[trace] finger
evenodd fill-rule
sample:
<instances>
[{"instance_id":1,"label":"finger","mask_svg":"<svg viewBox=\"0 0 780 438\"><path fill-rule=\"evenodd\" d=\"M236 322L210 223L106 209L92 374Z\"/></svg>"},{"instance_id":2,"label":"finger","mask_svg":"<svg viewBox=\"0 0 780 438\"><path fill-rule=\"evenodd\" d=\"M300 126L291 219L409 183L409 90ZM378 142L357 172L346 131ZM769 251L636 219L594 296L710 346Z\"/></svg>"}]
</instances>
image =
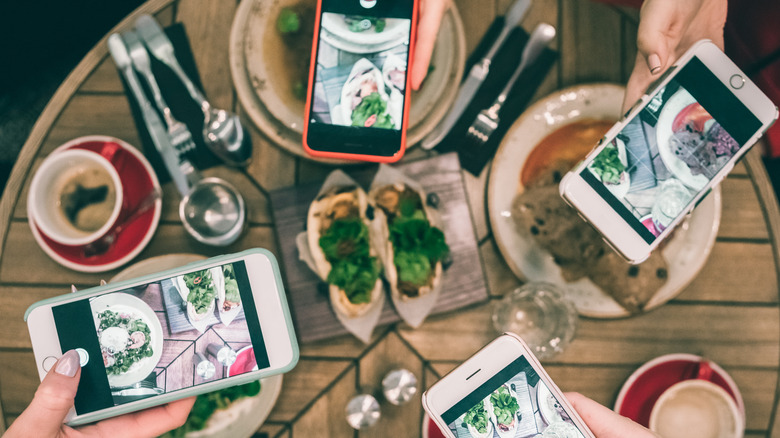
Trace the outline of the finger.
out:
<instances>
[{"instance_id":1,"label":"finger","mask_svg":"<svg viewBox=\"0 0 780 438\"><path fill-rule=\"evenodd\" d=\"M578 393L565 393L566 397L594 435L600 438L621 438L625 437L642 438L656 438L654 434L645 428L627 418L620 415L592 400Z\"/></svg>"},{"instance_id":2,"label":"finger","mask_svg":"<svg viewBox=\"0 0 780 438\"><path fill-rule=\"evenodd\" d=\"M657 77L657 75L653 75L650 70L648 70L645 59L642 54L637 54L634 68L628 81L626 86L626 90L623 101L621 113L625 112L639 99L640 99L650 85Z\"/></svg>"},{"instance_id":3,"label":"finger","mask_svg":"<svg viewBox=\"0 0 780 438\"><path fill-rule=\"evenodd\" d=\"M637 49L643 56L649 71L654 74L659 74L672 63L673 48L677 46L687 26L687 20L693 18L678 4L679 0L653 0L644 3L640 13L640 20L637 35Z\"/></svg>"},{"instance_id":4,"label":"finger","mask_svg":"<svg viewBox=\"0 0 780 438\"><path fill-rule=\"evenodd\" d=\"M448 6L448 0L426 0L422 2L414 50L415 50L412 66L411 75L411 82L413 90L418 90L427 74L433 50L443 16Z\"/></svg>"},{"instance_id":5,"label":"finger","mask_svg":"<svg viewBox=\"0 0 780 438\"><path fill-rule=\"evenodd\" d=\"M80 428L80 432L88 436L109 436L113 438L132 437L155 437L173 429L180 427L184 424L195 401L195 397L190 397L141 411L101 421L91 426Z\"/></svg>"},{"instance_id":6,"label":"finger","mask_svg":"<svg viewBox=\"0 0 780 438\"><path fill-rule=\"evenodd\" d=\"M12 425L8 432L10 436L55 436L61 429L66 416L73 406L80 376L80 361L78 353L73 349L64 354L55 364L52 369L43 380L37 390L32 401L28 407Z\"/></svg>"}]
</instances>

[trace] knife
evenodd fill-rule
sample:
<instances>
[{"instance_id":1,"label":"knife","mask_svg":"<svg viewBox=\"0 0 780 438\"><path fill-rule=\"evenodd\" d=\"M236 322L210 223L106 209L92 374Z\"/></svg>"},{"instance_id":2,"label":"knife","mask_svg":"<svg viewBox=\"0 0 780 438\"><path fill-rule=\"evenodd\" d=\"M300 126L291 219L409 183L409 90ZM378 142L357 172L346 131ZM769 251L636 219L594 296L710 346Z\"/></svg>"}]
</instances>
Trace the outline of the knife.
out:
<instances>
[{"instance_id":1,"label":"knife","mask_svg":"<svg viewBox=\"0 0 780 438\"><path fill-rule=\"evenodd\" d=\"M468 76L461 85L455 100L450 110L445 117L421 142L421 148L428 150L432 149L440 143L453 127L471 101L488 74L493 57L514 28L519 24L531 5L531 0L515 0L505 15L505 20L503 28L486 55L481 61L476 63L471 69Z\"/></svg>"},{"instance_id":2,"label":"knife","mask_svg":"<svg viewBox=\"0 0 780 438\"><path fill-rule=\"evenodd\" d=\"M160 154L171 178L182 197L189 193L190 187L186 178L179 169L179 158L158 115L142 90L139 80L131 64L131 59L126 47L119 34L114 33L108 39L108 47L114 61L121 72L139 104L145 124L155 147Z\"/></svg>"}]
</instances>

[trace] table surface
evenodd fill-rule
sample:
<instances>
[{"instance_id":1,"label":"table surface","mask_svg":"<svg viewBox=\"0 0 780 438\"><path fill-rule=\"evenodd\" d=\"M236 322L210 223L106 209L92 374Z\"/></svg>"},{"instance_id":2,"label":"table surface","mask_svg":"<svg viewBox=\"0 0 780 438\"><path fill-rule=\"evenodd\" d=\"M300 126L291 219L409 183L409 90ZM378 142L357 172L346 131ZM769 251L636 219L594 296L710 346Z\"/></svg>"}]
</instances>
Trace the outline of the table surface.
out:
<instances>
[{"instance_id":1,"label":"table surface","mask_svg":"<svg viewBox=\"0 0 780 438\"><path fill-rule=\"evenodd\" d=\"M682 352L703 355L723 366L736 380L747 406L747 436L780 436L780 425L776 420L779 396L780 316L778 305L778 252L780 237L780 212L756 147L723 183L723 218L712 254L698 277L675 299L648 314L620 320L582 320L575 340L564 354L545 362L546 370L563 390L580 392L611 407L624 380L643 363L662 354ZM31 176L44 157L65 141L84 135L105 133L139 146L140 142L118 74L108 54L105 38L89 52L58 90L39 119L22 150L0 204L0 315L0 399L3 419L9 425L29 403L39 382L22 314L31 303L69 291L70 284L86 288L115 273L84 274L57 265L36 244L28 226L25 201ZM311 436L419 436L423 412L418 402L399 407L386 405L378 427L355 434L344 420L344 406L359 387L376 386L391 367L404 366L419 376L425 388L494 337L489 303L429 319L416 331L402 324L379 328L368 346L349 336L301 346L301 361L285 378L281 396L261 431L274 437ZM527 30L542 20L554 24L560 30L554 44L562 55L535 98L563 87L586 82L625 82L634 62L637 12L582 0L537 0L523 24ZM248 200L250 228L240 241L223 250L198 244L187 236L176 213L179 197L171 184L165 184L162 221L151 243L135 260L176 252L212 255L259 246L278 252L266 193L278 188L321 180L333 168L296 157L268 143L247 119L255 146L253 163L242 171L219 166L204 173L223 177L236 185ZM184 22L207 95L215 106L242 111L231 82L227 50L230 30L238 2L210 0L150 0L125 19L115 30L128 29L140 13L154 13L163 25ZM487 171L478 178L464 174L489 289L493 299L519 284L496 249L485 215L484 195ZM473 49L494 18L504 12L509 0L455 0L464 23L468 51ZM407 161L426 156L417 147L408 152Z\"/></svg>"}]
</instances>

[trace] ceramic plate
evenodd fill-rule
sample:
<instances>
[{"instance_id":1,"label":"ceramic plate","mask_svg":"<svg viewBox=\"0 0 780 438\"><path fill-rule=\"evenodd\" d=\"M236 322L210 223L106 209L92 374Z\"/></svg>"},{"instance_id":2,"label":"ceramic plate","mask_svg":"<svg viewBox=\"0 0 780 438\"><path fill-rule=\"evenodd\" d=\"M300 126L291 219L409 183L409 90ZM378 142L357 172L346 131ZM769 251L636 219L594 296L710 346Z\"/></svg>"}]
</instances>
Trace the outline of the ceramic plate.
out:
<instances>
[{"instance_id":1,"label":"ceramic plate","mask_svg":"<svg viewBox=\"0 0 780 438\"><path fill-rule=\"evenodd\" d=\"M519 189L519 175L524 163L534 146L550 133L564 125L583 119L619 120L624 88L613 84L591 84L572 87L556 92L540 100L527 109L508 131L494 158L488 183L487 196L489 219L498 248L511 269L521 279L528 281L544 281L552 283L565 290L581 315L596 318L613 318L630 316L626 310L587 278L571 283L566 282L550 254L543 250L531 239L518 233L511 212L511 205ZM659 306L680 293L695 277L706 261L714 243L720 221L721 207L720 187L716 187L701 203L687 220L679 226L662 251L669 266L669 278L644 308L649 310Z\"/></svg>"},{"instance_id":2,"label":"ceramic plate","mask_svg":"<svg viewBox=\"0 0 780 438\"><path fill-rule=\"evenodd\" d=\"M144 301L132 295L124 293L112 293L92 299L90 303L96 326L100 324L96 316L101 312L108 310L118 313L127 313L142 320L150 328L150 333L152 353L151 357L141 359L137 364L133 364L127 371L121 374L108 376L108 383L111 388L116 388L129 386L146 378L153 372L163 354L163 335L161 323L153 309Z\"/></svg>"},{"instance_id":3,"label":"ceramic plate","mask_svg":"<svg viewBox=\"0 0 780 438\"><path fill-rule=\"evenodd\" d=\"M207 428L201 431L191 432L185 436L192 438L219 437L227 436L239 438L252 436L263 423L270 413L281 391L283 378L281 374L261 380L261 392L256 396L239 400L227 409L216 411L209 421ZM207 258L201 255L181 253L157 256L141 261L126 268L113 277L109 282L119 282L178 267Z\"/></svg>"},{"instance_id":4,"label":"ceramic plate","mask_svg":"<svg viewBox=\"0 0 780 438\"><path fill-rule=\"evenodd\" d=\"M230 58L231 72L239 100L251 119L261 132L273 142L291 153L313 160L334 163L356 163L349 161L314 158L304 152L302 144L303 115L305 102L294 96L289 65L295 63L276 28L276 20L282 8L304 4L314 8L315 2L307 0L283 0L272 2L257 0L248 0L240 3L231 29L230 46ZM432 69L419 91L412 93L409 126L407 134L407 147L416 144L443 118L455 97L455 93L451 92L451 84L459 84L462 78L466 55L465 39L462 22L454 4L443 19L431 61ZM308 46L304 56L311 55Z\"/></svg>"},{"instance_id":5,"label":"ceramic plate","mask_svg":"<svg viewBox=\"0 0 780 438\"><path fill-rule=\"evenodd\" d=\"M695 378L698 371L699 364L706 359L699 356L690 354L672 354L659 357L648 362L635 371L627 380L622 387L617 398L614 411L629 418L646 427L648 426L651 411L656 401L665 390L680 381ZM712 371L708 380L723 388L734 399L745 423L745 411L744 402L738 387L728 373L715 363L707 361Z\"/></svg>"},{"instance_id":6,"label":"ceramic plate","mask_svg":"<svg viewBox=\"0 0 780 438\"><path fill-rule=\"evenodd\" d=\"M118 268L135 258L148 244L157 228L161 214L162 200L158 198L154 207L141 215L131 223L126 225L123 231L118 235L114 244L106 253L89 258L84 257L82 247L60 245L47 237L38 228L28 210L29 223L35 239L47 255L65 267L82 272L103 272ZM121 156L116 159L119 174L123 182L123 195L128 205L136 205L153 190L161 190L159 182L151 166L142 153L122 140L105 136L88 136L75 139L55 149L52 154L62 150L74 148L98 151L107 141L119 144L122 148Z\"/></svg>"},{"instance_id":7,"label":"ceramic plate","mask_svg":"<svg viewBox=\"0 0 780 438\"><path fill-rule=\"evenodd\" d=\"M693 175L690 169L686 163L677 157L671 149L670 140L674 134L672 128L673 123L678 114L686 107L696 102L695 100L687 91L679 90L671 96L661 110L656 127L656 138L658 146L658 150L664 164L670 171L675 176L687 186L697 191L702 189L709 183L709 179L703 175Z\"/></svg>"}]
</instances>

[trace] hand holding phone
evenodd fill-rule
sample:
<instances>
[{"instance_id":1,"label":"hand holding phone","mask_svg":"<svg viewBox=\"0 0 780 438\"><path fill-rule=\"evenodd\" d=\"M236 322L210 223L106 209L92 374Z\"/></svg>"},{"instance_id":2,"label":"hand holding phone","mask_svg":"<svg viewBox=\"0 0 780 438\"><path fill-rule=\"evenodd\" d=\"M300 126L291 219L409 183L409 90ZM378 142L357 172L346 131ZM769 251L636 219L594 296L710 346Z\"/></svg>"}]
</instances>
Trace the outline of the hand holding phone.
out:
<instances>
[{"instance_id":1,"label":"hand holding phone","mask_svg":"<svg viewBox=\"0 0 780 438\"><path fill-rule=\"evenodd\" d=\"M503 438L518 436L549 436L584 437L594 438L594 436L541 366L525 343L517 336L511 333L504 333L433 385L422 397L423 407L433 420L449 438L485 438L497 435Z\"/></svg>"},{"instance_id":2,"label":"hand holding phone","mask_svg":"<svg viewBox=\"0 0 780 438\"><path fill-rule=\"evenodd\" d=\"M248 382L290 370L297 363L298 349L277 263L272 254L265 250L255 249L198 262L176 269L47 300L34 304L26 313L37 368L42 380L51 372L63 352L76 349L80 363L80 377L74 404L65 418L69 425L78 425L170 402L178 399Z\"/></svg>"},{"instance_id":3,"label":"hand holding phone","mask_svg":"<svg viewBox=\"0 0 780 438\"><path fill-rule=\"evenodd\" d=\"M411 87L409 68L413 56L417 16L417 0L318 0L303 134L303 147L311 156L381 162L398 161L404 153Z\"/></svg>"},{"instance_id":4,"label":"hand holding phone","mask_svg":"<svg viewBox=\"0 0 780 438\"><path fill-rule=\"evenodd\" d=\"M583 162L565 176L560 185L560 192L566 202L578 210L581 216L593 225L619 254L632 263L638 263L646 259L710 190L722 180L739 160L778 117L777 107L711 42L704 40L695 44L656 82L657 86L642 97L605 136Z\"/></svg>"}]
</instances>

